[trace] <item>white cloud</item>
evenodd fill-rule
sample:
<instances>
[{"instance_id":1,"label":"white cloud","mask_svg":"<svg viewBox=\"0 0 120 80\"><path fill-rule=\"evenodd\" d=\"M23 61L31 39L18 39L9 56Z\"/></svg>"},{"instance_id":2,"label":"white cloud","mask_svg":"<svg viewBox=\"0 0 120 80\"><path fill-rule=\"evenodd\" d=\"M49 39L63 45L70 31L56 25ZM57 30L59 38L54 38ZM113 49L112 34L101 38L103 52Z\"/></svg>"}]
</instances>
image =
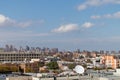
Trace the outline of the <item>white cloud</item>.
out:
<instances>
[{"instance_id":1,"label":"white cloud","mask_svg":"<svg viewBox=\"0 0 120 80\"><path fill-rule=\"evenodd\" d=\"M88 0L82 4L81 4L76 8L80 11L83 10L89 7L100 6L100 5L111 4L120 4L120 0Z\"/></svg>"},{"instance_id":2,"label":"white cloud","mask_svg":"<svg viewBox=\"0 0 120 80\"><path fill-rule=\"evenodd\" d=\"M25 22L17 22L17 21L5 16L1 14L0 15L0 25L1 27L6 26L11 26L22 27L26 27L31 25L33 23L29 21Z\"/></svg>"},{"instance_id":3,"label":"white cloud","mask_svg":"<svg viewBox=\"0 0 120 80\"><path fill-rule=\"evenodd\" d=\"M82 27L87 28L93 27L95 25L93 23L89 22L85 22L82 26Z\"/></svg>"},{"instance_id":4,"label":"white cloud","mask_svg":"<svg viewBox=\"0 0 120 80\"><path fill-rule=\"evenodd\" d=\"M65 25L61 25L60 27L53 30L51 31L53 32L62 33L69 32L73 31L78 30L78 24L67 24Z\"/></svg>"},{"instance_id":5,"label":"white cloud","mask_svg":"<svg viewBox=\"0 0 120 80\"><path fill-rule=\"evenodd\" d=\"M112 14L99 15L95 15L91 16L92 19L96 19L105 18L120 18L120 11Z\"/></svg>"},{"instance_id":6,"label":"white cloud","mask_svg":"<svg viewBox=\"0 0 120 80\"><path fill-rule=\"evenodd\" d=\"M4 15L0 14L0 27L8 26L19 27L27 27L32 25L33 24L37 24L35 23L39 24L43 24L45 22L43 20L37 21L39 22L31 21L25 21L23 22L17 21L8 17Z\"/></svg>"},{"instance_id":7,"label":"white cloud","mask_svg":"<svg viewBox=\"0 0 120 80\"><path fill-rule=\"evenodd\" d=\"M9 20L9 18L4 16L5 15L1 15L0 13L0 24L4 23L5 21Z\"/></svg>"},{"instance_id":8,"label":"white cloud","mask_svg":"<svg viewBox=\"0 0 120 80\"><path fill-rule=\"evenodd\" d=\"M0 14L0 26L6 26L10 24L11 26L11 24L15 24L15 21L9 18L10 17L3 16L5 15Z\"/></svg>"},{"instance_id":9,"label":"white cloud","mask_svg":"<svg viewBox=\"0 0 120 80\"><path fill-rule=\"evenodd\" d=\"M78 30L82 29L81 30L83 29L81 28L90 28L94 26L96 24L94 24L90 22L85 22L85 23L81 25L75 24L71 24L61 25L61 26L57 28L52 30L52 32L59 33L63 33L70 32Z\"/></svg>"},{"instance_id":10,"label":"white cloud","mask_svg":"<svg viewBox=\"0 0 120 80\"><path fill-rule=\"evenodd\" d=\"M112 15L114 18L120 18L120 11L115 13Z\"/></svg>"},{"instance_id":11,"label":"white cloud","mask_svg":"<svg viewBox=\"0 0 120 80\"><path fill-rule=\"evenodd\" d=\"M79 5L78 8L79 11L83 10L87 8L87 5L86 5L82 4L84 5Z\"/></svg>"},{"instance_id":12,"label":"white cloud","mask_svg":"<svg viewBox=\"0 0 120 80\"><path fill-rule=\"evenodd\" d=\"M26 22L21 22L15 23L15 26L22 27L27 27L31 25L32 25L32 21L28 21Z\"/></svg>"},{"instance_id":13,"label":"white cloud","mask_svg":"<svg viewBox=\"0 0 120 80\"><path fill-rule=\"evenodd\" d=\"M91 16L92 19L100 19L102 17L98 15L94 15L96 16Z\"/></svg>"}]
</instances>

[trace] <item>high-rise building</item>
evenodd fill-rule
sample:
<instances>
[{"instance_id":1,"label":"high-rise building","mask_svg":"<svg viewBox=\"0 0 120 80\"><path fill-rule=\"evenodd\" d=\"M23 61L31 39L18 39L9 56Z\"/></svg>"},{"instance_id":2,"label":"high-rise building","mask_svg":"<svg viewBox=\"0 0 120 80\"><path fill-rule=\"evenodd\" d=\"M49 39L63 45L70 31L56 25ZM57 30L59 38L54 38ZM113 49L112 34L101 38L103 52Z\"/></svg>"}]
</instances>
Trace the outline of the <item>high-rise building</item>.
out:
<instances>
[{"instance_id":1,"label":"high-rise building","mask_svg":"<svg viewBox=\"0 0 120 80\"><path fill-rule=\"evenodd\" d=\"M9 50L10 48L10 52L11 51L15 50L13 49L13 45L10 45Z\"/></svg>"},{"instance_id":2,"label":"high-rise building","mask_svg":"<svg viewBox=\"0 0 120 80\"><path fill-rule=\"evenodd\" d=\"M28 46L26 46L26 51L29 51L30 49L30 47Z\"/></svg>"},{"instance_id":3,"label":"high-rise building","mask_svg":"<svg viewBox=\"0 0 120 80\"><path fill-rule=\"evenodd\" d=\"M10 50L9 45L5 45L5 52L9 52Z\"/></svg>"}]
</instances>

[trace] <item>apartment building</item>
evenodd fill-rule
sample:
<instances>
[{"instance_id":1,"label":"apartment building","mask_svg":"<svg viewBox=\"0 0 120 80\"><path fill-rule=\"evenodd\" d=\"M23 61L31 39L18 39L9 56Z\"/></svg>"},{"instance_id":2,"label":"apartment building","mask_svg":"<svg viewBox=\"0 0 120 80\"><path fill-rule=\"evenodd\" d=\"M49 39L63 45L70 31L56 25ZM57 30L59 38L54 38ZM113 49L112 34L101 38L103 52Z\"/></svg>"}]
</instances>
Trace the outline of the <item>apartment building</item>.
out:
<instances>
[{"instance_id":1,"label":"apartment building","mask_svg":"<svg viewBox=\"0 0 120 80\"><path fill-rule=\"evenodd\" d=\"M42 53L29 53L21 52L23 53L15 52L0 52L0 63L20 63L26 61L24 60L29 61L32 59L40 59L42 57L41 54Z\"/></svg>"},{"instance_id":2,"label":"apartment building","mask_svg":"<svg viewBox=\"0 0 120 80\"><path fill-rule=\"evenodd\" d=\"M106 68L111 68L116 69L117 67L117 60L114 55L104 55L103 57L102 55L101 63L105 65Z\"/></svg>"}]
</instances>

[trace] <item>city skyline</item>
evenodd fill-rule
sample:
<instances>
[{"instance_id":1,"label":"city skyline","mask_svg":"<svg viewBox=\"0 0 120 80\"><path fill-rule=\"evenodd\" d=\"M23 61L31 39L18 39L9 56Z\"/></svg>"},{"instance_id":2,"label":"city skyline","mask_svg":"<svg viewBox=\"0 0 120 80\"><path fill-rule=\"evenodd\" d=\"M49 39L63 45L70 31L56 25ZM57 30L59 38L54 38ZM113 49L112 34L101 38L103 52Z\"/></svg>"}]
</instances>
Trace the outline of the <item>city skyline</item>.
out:
<instances>
[{"instance_id":1,"label":"city skyline","mask_svg":"<svg viewBox=\"0 0 120 80\"><path fill-rule=\"evenodd\" d=\"M7 44L11 44L19 47L20 46L27 46L25 45L34 46L48 47L52 48L56 47L60 49L61 50L73 50L77 49L86 50L120 50L120 35L119 37L120 31L119 33L120 26L119 22L120 16L120 8L119 10L120 4L120 0L83 0L69 1L59 0L55 1L55 0L51 1L45 0L35 1L31 0L27 1L22 0L18 1L12 1L14 0L10 1L0 1L0 6L1 4L0 11L0 46L2 47Z\"/></svg>"}]
</instances>

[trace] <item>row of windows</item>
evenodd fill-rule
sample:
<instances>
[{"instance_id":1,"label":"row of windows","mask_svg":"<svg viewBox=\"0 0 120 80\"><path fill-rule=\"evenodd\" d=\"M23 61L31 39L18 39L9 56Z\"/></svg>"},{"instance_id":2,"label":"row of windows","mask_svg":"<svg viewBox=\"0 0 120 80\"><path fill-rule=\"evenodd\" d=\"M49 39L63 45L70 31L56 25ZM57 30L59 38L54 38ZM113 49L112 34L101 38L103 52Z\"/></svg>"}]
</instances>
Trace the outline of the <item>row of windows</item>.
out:
<instances>
[{"instance_id":1,"label":"row of windows","mask_svg":"<svg viewBox=\"0 0 120 80\"><path fill-rule=\"evenodd\" d=\"M0 62L7 61L24 61L26 59L24 58L12 58L10 59L0 59ZM35 57L31 58L28 58L28 60L34 59L32 58L36 59L40 59L38 58L33 58Z\"/></svg>"},{"instance_id":2,"label":"row of windows","mask_svg":"<svg viewBox=\"0 0 120 80\"><path fill-rule=\"evenodd\" d=\"M0 60L0 62L4 62L15 61L25 61L23 60Z\"/></svg>"},{"instance_id":3,"label":"row of windows","mask_svg":"<svg viewBox=\"0 0 120 80\"><path fill-rule=\"evenodd\" d=\"M11 53L13 54L0 54L0 62L9 61L24 61L25 59L29 60L34 59L40 59L41 55L42 54L36 53L38 54L34 53L36 54L29 54L21 53L23 54L19 53L21 54Z\"/></svg>"},{"instance_id":4,"label":"row of windows","mask_svg":"<svg viewBox=\"0 0 120 80\"><path fill-rule=\"evenodd\" d=\"M42 54L0 54L0 56L40 56Z\"/></svg>"},{"instance_id":5,"label":"row of windows","mask_svg":"<svg viewBox=\"0 0 120 80\"><path fill-rule=\"evenodd\" d=\"M28 59L37 58L41 58L39 57L35 57L31 56L33 57L4 57L0 58L1 59L26 59L24 58Z\"/></svg>"},{"instance_id":6,"label":"row of windows","mask_svg":"<svg viewBox=\"0 0 120 80\"><path fill-rule=\"evenodd\" d=\"M1 56L0 59L5 58L40 58L42 56Z\"/></svg>"}]
</instances>

